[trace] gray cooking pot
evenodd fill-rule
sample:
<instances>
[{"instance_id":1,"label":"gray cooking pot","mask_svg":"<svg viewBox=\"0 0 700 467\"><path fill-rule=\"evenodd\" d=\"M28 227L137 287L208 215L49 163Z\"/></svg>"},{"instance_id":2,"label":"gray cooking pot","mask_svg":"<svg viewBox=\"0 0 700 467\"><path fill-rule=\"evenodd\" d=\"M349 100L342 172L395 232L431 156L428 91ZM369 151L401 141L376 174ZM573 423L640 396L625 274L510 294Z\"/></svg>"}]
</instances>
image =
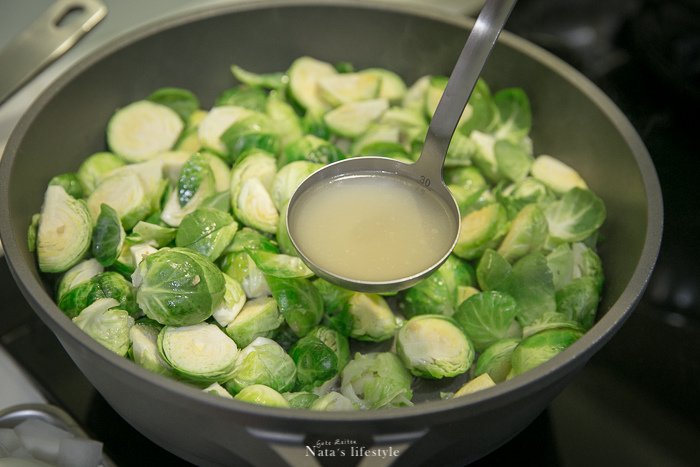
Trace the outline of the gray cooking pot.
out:
<instances>
[{"instance_id":1,"label":"gray cooking pot","mask_svg":"<svg viewBox=\"0 0 700 467\"><path fill-rule=\"evenodd\" d=\"M485 78L494 89L514 85L523 87L531 99L534 117L532 134L536 153L551 153L577 168L607 205L608 214L601 251L607 278L599 321L586 335L560 355L540 367L486 391L453 400L425 402L410 408L369 412L333 413L275 409L216 398L190 387L155 375L108 351L79 330L53 303L51 286L38 272L34 257L26 248L26 232L32 214L39 211L47 182L55 174L75 170L84 157L105 147L104 125L116 108L145 96L160 86L178 86L193 90L210 107L217 92L232 84L228 66L234 62L254 71L285 70L296 56L308 55L332 62L349 60L358 67L381 66L397 71L410 83L423 74L448 74L463 44L470 22L410 8L350 2L298 2L260 2L211 8L153 24L105 46L58 79L32 106L13 132L0 165L0 232L10 267L28 301L92 383L121 416L156 443L191 462L206 465L280 465L286 463L316 465L304 446L322 439L394 448L394 456L381 461L407 465L461 463L479 458L504 443L530 423L628 317L644 289L658 253L662 228L662 205L659 184L647 151L628 121L603 93L570 67L540 49L507 33L502 35L485 70Z\"/></svg>"}]
</instances>

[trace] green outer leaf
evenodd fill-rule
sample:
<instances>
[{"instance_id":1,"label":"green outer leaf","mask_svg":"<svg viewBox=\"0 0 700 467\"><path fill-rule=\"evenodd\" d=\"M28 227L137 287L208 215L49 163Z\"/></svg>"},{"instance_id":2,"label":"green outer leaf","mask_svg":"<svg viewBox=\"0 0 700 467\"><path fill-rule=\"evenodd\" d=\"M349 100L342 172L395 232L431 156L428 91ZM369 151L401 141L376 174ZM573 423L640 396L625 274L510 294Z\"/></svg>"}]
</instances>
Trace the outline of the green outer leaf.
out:
<instances>
[{"instance_id":1,"label":"green outer leaf","mask_svg":"<svg viewBox=\"0 0 700 467\"><path fill-rule=\"evenodd\" d=\"M512 296L518 304L518 319L522 325L530 324L546 313L556 311L555 292L552 274L543 255L539 253L534 253L524 257L514 264L510 278L505 285L501 286L500 290Z\"/></svg>"},{"instance_id":2,"label":"green outer leaf","mask_svg":"<svg viewBox=\"0 0 700 467\"><path fill-rule=\"evenodd\" d=\"M538 251L544 244L547 236L548 228L547 221L541 209L536 204L530 204L521 209L513 220L507 234L499 246L498 251L506 260L512 262L530 253Z\"/></svg>"},{"instance_id":3,"label":"green outer leaf","mask_svg":"<svg viewBox=\"0 0 700 467\"><path fill-rule=\"evenodd\" d=\"M520 342L520 339L514 338L507 338L494 343L483 351L479 356L476 363L474 373L475 377L485 373L489 374L492 380L497 383L505 381L511 369L511 361L512 353Z\"/></svg>"},{"instance_id":4,"label":"green outer leaf","mask_svg":"<svg viewBox=\"0 0 700 467\"><path fill-rule=\"evenodd\" d=\"M497 291L487 291L471 296L461 304L455 313L454 318L473 344L477 352L481 352L494 343L505 338L516 337L520 336L520 328L515 320L518 313L517 303L511 296Z\"/></svg>"},{"instance_id":5,"label":"green outer leaf","mask_svg":"<svg viewBox=\"0 0 700 467\"><path fill-rule=\"evenodd\" d=\"M267 338L259 337L239 352L231 375L231 379L226 382L225 387L229 392L238 393L245 387L255 384L262 384L280 392L290 391L295 387L297 370L293 360L277 342Z\"/></svg>"},{"instance_id":6,"label":"green outer leaf","mask_svg":"<svg viewBox=\"0 0 700 467\"><path fill-rule=\"evenodd\" d=\"M275 335L284 321L284 319L279 312L275 300L271 297L266 296L247 301L243 308L234 319L226 328L226 333L241 347L246 347L258 337L265 337L269 338Z\"/></svg>"},{"instance_id":7,"label":"green outer leaf","mask_svg":"<svg viewBox=\"0 0 700 467\"><path fill-rule=\"evenodd\" d=\"M512 268L509 262L497 252L491 249L487 249L482 256L476 269L476 276L480 288L485 291L490 290L497 289L504 285L509 278L512 271Z\"/></svg>"},{"instance_id":8,"label":"green outer leaf","mask_svg":"<svg viewBox=\"0 0 700 467\"><path fill-rule=\"evenodd\" d=\"M62 186L67 193L74 198L78 199L84 197L84 191L81 183L76 173L65 173L60 175L54 176L49 182L49 186L53 185L57 185Z\"/></svg>"},{"instance_id":9,"label":"green outer leaf","mask_svg":"<svg viewBox=\"0 0 700 467\"><path fill-rule=\"evenodd\" d=\"M310 407L320 396L310 392L288 392L282 394L284 398L288 401L290 407L298 409L306 409Z\"/></svg>"},{"instance_id":10,"label":"green outer leaf","mask_svg":"<svg viewBox=\"0 0 700 467\"><path fill-rule=\"evenodd\" d=\"M92 254L99 263L106 267L111 266L115 261L119 255L123 246L126 235L120 219L118 213L108 205L103 203L100 209L100 213L93 229L92 242Z\"/></svg>"},{"instance_id":11,"label":"green outer leaf","mask_svg":"<svg viewBox=\"0 0 700 467\"><path fill-rule=\"evenodd\" d=\"M261 89L252 87L238 86L223 91L216 99L214 106L237 106L259 112L265 112L266 93Z\"/></svg>"},{"instance_id":12,"label":"green outer leaf","mask_svg":"<svg viewBox=\"0 0 700 467\"><path fill-rule=\"evenodd\" d=\"M606 217L606 210L603 201L590 190L576 187L566 192L560 200L549 204L545 210L545 215L549 225L549 233L555 239L571 242L583 241L601 227Z\"/></svg>"},{"instance_id":13,"label":"green outer leaf","mask_svg":"<svg viewBox=\"0 0 700 467\"><path fill-rule=\"evenodd\" d=\"M147 98L149 101L164 105L172 109L181 117L183 121L187 123L192 113L199 109L200 104L198 98L190 91L185 89L172 87L165 87L156 90Z\"/></svg>"},{"instance_id":14,"label":"green outer leaf","mask_svg":"<svg viewBox=\"0 0 700 467\"><path fill-rule=\"evenodd\" d=\"M306 279L300 278L281 278L269 275L264 276L277 303L278 307L286 322L298 337L302 337L309 333L315 326L319 324L323 316L323 301L320 293L316 287Z\"/></svg>"},{"instance_id":15,"label":"green outer leaf","mask_svg":"<svg viewBox=\"0 0 700 467\"><path fill-rule=\"evenodd\" d=\"M532 156L529 153L522 145L508 140L497 140L494 146L494 152L498 167L498 171L507 178L515 182L520 181L525 179L529 173L533 160Z\"/></svg>"},{"instance_id":16,"label":"green outer leaf","mask_svg":"<svg viewBox=\"0 0 700 467\"><path fill-rule=\"evenodd\" d=\"M103 272L80 284L65 293L57 305L68 317L72 318L80 314L81 311L86 308L97 300L104 298L115 298L119 303L119 308L125 309L132 315L137 315L140 311L139 307L136 302L132 285L122 276L115 272Z\"/></svg>"},{"instance_id":17,"label":"green outer leaf","mask_svg":"<svg viewBox=\"0 0 700 467\"><path fill-rule=\"evenodd\" d=\"M237 229L237 224L229 214L223 211L212 208L200 208L199 208L184 217L177 231L175 242L178 247L186 247L198 252L214 262L231 242Z\"/></svg>"},{"instance_id":18,"label":"green outer leaf","mask_svg":"<svg viewBox=\"0 0 700 467\"><path fill-rule=\"evenodd\" d=\"M244 227L239 230L235 234L232 242L226 250L227 253L233 252L235 253L249 250L259 250L274 253L279 253L278 246L266 236L254 229L248 227Z\"/></svg>"},{"instance_id":19,"label":"green outer leaf","mask_svg":"<svg viewBox=\"0 0 700 467\"><path fill-rule=\"evenodd\" d=\"M570 319L574 320L580 323L583 328L588 329L592 326L595 320L597 310L600 299L599 289L595 277L587 276L576 278L556 292L557 312L562 313Z\"/></svg>"},{"instance_id":20,"label":"green outer leaf","mask_svg":"<svg viewBox=\"0 0 700 467\"><path fill-rule=\"evenodd\" d=\"M279 254L258 250L248 249L247 252L257 266L264 274L281 278L305 278L313 276L313 272L306 266L300 258L284 254Z\"/></svg>"},{"instance_id":21,"label":"green outer leaf","mask_svg":"<svg viewBox=\"0 0 700 467\"><path fill-rule=\"evenodd\" d=\"M500 138L505 137L512 140L517 140L526 136L530 132L532 119L529 100L523 89L519 88L508 88L498 91L493 98L498 111L500 123L497 132Z\"/></svg>"},{"instance_id":22,"label":"green outer leaf","mask_svg":"<svg viewBox=\"0 0 700 467\"><path fill-rule=\"evenodd\" d=\"M161 248L170 244L176 238L177 229L152 223L144 221L139 221L134 227L130 236L131 240L135 243L153 243L156 247Z\"/></svg>"},{"instance_id":23,"label":"green outer leaf","mask_svg":"<svg viewBox=\"0 0 700 467\"><path fill-rule=\"evenodd\" d=\"M535 334L523 340L516 348L513 352L511 362L512 366L512 370L509 377L516 376L523 373L544 363L554 357L581 337L583 333L579 331L570 329L552 329Z\"/></svg>"}]
</instances>

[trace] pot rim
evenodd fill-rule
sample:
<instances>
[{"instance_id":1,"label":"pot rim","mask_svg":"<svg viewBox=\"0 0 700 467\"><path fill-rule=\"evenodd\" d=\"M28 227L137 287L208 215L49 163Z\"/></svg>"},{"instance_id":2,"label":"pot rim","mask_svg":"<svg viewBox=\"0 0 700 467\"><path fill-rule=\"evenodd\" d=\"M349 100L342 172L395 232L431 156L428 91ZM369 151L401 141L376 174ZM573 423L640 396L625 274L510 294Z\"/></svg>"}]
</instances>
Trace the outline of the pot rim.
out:
<instances>
[{"instance_id":1,"label":"pot rim","mask_svg":"<svg viewBox=\"0 0 700 467\"><path fill-rule=\"evenodd\" d=\"M265 425L298 421L313 421L320 431L324 429L321 424L342 424L389 421L398 422L419 421L427 415L439 415L443 421L459 417L460 412L482 413L508 404L511 394L517 391L523 396L540 390L540 382L557 380L560 369L585 365L584 354L591 354L607 342L628 317L646 287L658 255L662 236L663 212L660 184L650 156L641 139L628 120L611 100L587 78L565 62L537 46L506 31L499 36L499 42L542 64L580 90L607 116L633 152L647 195L647 216L645 240L639 260L630 280L620 296L604 315L577 342L549 361L511 380L500 383L489 389L451 400L429 401L398 409L372 411L324 412L266 407L212 396L197 389L150 372L105 348L85 334L62 313L22 257L25 240L16 238L10 224L9 191L10 177L18 148L30 124L55 95L74 78L103 59L123 48L162 31L221 15L262 9L312 7L367 9L420 17L438 21L467 30L473 26L473 19L453 17L431 8L412 5L351 0L264 0L224 5L197 7L129 30L90 53L61 75L36 98L13 130L0 161L0 232L9 266L25 297L43 321L60 327L67 336L89 352L98 356L102 363L116 366L131 377L166 392L226 411L236 412L250 420L260 416Z\"/></svg>"}]
</instances>

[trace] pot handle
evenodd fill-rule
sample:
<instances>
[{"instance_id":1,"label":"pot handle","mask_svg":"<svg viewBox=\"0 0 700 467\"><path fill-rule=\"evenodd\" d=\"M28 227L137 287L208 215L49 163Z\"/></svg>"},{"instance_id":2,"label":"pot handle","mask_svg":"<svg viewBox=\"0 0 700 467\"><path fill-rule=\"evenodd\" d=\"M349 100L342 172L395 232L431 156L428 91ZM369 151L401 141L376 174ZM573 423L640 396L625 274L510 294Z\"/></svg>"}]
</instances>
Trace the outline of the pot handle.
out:
<instances>
[{"instance_id":1,"label":"pot handle","mask_svg":"<svg viewBox=\"0 0 700 467\"><path fill-rule=\"evenodd\" d=\"M331 439L326 435L275 432L253 428L247 428L248 432L256 438L265 441L274 452L289 465L296 467L322 467L328 465L339 465L338 461L343 458L342 465L358 467L388 467L398 460L413 444L428 433L428 428L414 431L371 436L371 438L362 440L339 437ZM334 455L330 455L330 451L335 451Z\"/></svg>"},{"instance_id":2,"label":"pot handle","mask_svg":"<svg viewBox=\"0 0 700 467\"><path fill-rule=\"evenodd\" d=\"M106 6L100 0L57 0L42 13L34 22L18 35L0 51L0 69L4 70L0 76L0 104L8 98L28 80L67 51L81 38L103 19L107 12Z\"/></svg>"}]
</instances>

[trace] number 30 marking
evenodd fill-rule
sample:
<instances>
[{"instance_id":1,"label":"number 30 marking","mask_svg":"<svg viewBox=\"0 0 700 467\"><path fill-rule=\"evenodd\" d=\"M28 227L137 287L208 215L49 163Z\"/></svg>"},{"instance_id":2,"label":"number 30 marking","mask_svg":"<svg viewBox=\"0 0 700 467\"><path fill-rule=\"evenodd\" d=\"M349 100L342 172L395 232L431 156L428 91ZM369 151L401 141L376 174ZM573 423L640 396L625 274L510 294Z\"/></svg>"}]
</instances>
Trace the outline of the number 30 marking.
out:
<instances>
[{"instance_id":1,"label":"number 30 marking","mask_svg":"<svg viewBox=\"0 0 700 467\"><path fill-rule=\"evenodd\" d=\"M431 183L429 178L428 178L424 176L420 176L419 180L418 180L420 184L426 187L429 187Z\"/></svg>"}]
</instances>

